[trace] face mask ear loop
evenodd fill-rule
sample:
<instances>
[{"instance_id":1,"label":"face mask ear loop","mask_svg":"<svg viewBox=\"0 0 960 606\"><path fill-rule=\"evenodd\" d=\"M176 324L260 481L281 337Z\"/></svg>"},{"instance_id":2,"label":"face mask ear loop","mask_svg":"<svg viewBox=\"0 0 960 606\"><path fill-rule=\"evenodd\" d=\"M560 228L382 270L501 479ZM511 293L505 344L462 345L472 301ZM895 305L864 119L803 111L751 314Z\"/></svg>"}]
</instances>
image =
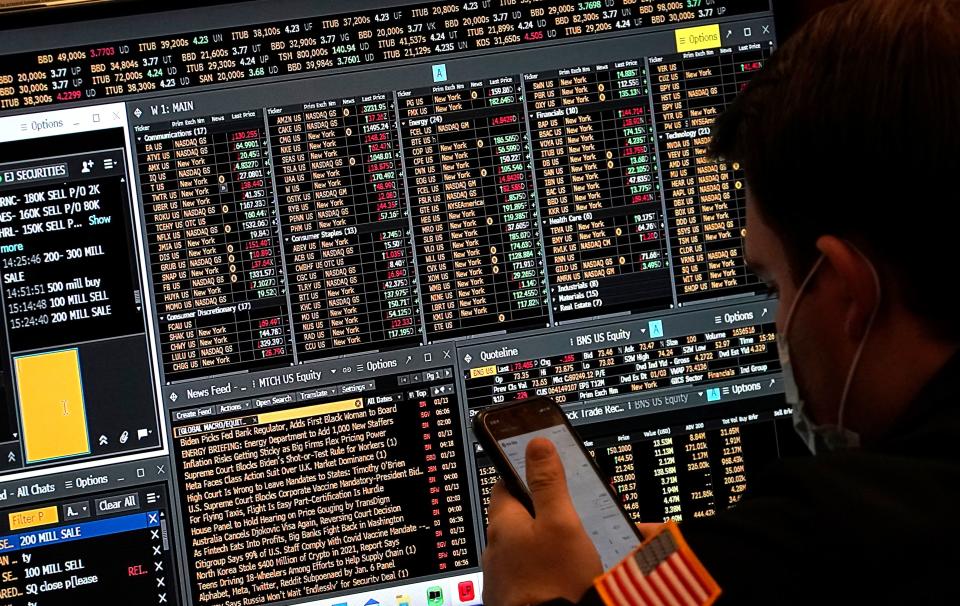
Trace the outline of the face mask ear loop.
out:
<instances>
[{"instance_id":1,"label":"face mask ear loop","mask_svg":"<svg viewBox=\"0 0 960 606\"><path fill-rule=\"evenodd\" d=\"M871 260L854 245L849 242L847 242L869 265L875 283L876 291L877 301L872 312L863 337L858 347L852 362L850 370L847 377L842 395L838 412L838 428L842 430L844 427L844 418L847 401L852 384L857 371L862 354L864 350L874 323L881 307L882 292L882 288L878 272Z\"/></svg>"}]
</instances>

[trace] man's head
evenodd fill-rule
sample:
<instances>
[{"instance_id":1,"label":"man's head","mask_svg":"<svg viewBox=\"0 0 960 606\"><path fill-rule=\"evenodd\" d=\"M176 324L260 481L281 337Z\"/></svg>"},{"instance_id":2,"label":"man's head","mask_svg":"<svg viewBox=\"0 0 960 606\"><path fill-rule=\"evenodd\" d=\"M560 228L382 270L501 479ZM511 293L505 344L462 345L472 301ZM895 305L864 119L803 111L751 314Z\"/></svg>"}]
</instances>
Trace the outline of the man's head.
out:
<instances>
[{"instance_id":1,"label":"man's head","mask_svg":"<svg viewBox=\"0 0 960 606\"><path fill-rule=\"evenodd\" d=\"M925 380L960 343L960 317L949 293L953 289L955 248L960 238L960 197L951 186L960 168L960 0L852 0L822 12L782 47L715 127L714 153L744 166L748 187L746 253L752 268L781 296L778 326L782 330L799 288L820 258L824 257L798 303L789 330L791 354L801 390L817 423L836 423L838 404L858 346L868 339L850 396L845 424L869 436L883 432L901 411L892 409L915 394L917 380ZM883 288L878 301L874 267Z\"/></svg>"}]
</instances>

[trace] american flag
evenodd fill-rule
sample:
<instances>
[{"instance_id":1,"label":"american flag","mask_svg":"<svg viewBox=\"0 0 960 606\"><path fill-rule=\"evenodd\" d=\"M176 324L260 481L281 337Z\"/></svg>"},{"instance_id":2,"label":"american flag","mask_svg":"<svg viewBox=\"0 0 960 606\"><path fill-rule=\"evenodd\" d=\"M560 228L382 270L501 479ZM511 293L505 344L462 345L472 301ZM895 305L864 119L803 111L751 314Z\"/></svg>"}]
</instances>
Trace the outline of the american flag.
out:
<instances>
[{"instance_id":1,"label":"american flag","mask_svg":"<svg viewBox=\"0 0 960 606\"><path fill-rule=\"evenodd\" d=\"M669 521L662 531L647 541L620 563L597 580L595 585L603 601L609 606L706 606L714 603L721 593L719 587L686 544L676 524Z\"/></svg>"}]
</instances>

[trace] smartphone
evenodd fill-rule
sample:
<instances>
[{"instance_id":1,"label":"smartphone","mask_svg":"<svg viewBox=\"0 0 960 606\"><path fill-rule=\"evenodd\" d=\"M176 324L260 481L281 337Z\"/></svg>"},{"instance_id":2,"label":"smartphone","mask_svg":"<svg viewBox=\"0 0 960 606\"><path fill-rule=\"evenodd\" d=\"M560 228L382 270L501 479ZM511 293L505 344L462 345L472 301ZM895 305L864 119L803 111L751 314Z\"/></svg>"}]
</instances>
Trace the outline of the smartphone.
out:
<instances>
[{"instance_id":1,"label":"smartphone","mask_svg":"<svg viewBox=\"0 0 960 606\"><path fill-rule=\"evenodd\" d=\"M489 455L511 493L522 502L532 515L536 515L526 480L525 450L528 444L533 438L542 437L550 439L556 447L564 466L567 484L574 505L587 532L597 549L605 569L617 564L640 544L642 539L634 524L580 440L562 409L552 400L540 396L485 409L474 418L474 431L484 449Z\"/></svg>"}]
</instances>

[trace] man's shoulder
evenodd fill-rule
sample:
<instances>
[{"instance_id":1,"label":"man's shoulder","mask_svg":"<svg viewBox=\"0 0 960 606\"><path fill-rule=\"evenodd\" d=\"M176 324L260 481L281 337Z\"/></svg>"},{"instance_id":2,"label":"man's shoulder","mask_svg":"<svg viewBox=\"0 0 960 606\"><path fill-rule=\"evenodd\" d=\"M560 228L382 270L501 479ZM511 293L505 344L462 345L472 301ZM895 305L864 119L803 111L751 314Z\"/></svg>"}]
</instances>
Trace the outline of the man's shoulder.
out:
<instances>
[{"instance_id":1,"label":"man's shoulder","mask_svg":"<svg viewBox=\"0 0 960 606\"><path fill-rule=\"evenodd\" d=\"M886 591L895 593L905 573L926 578L944 569L937 542L948 546L960 538L960 517L953 514L960 495L960 460L862 451L851 451L802 459L785 459L775 464L756 481L740 505L711 519L697 520L681 525L685 536L717 580L734 596L755 598L774 587L802 583L843 583L853 596L874 595L869 580L890 577ZM786 600L781 603L803 603L798 593L796 601Z\"/></svg>"},{"instance_id":2,"label":"man's shoulder","mask_svg":"<svg viewBox=\"0 0 960 606\"><path fill-rule=\"evenodd\" d=\"M897 455L862 451L852 451L814 457L779 460L753 481L747 494L737 506L713 518L690 521L684 525L684 532L693 534L748 526L760 530L780 542L791 539L809 538L825 532L828 527L870 540L877 536L875 523L898 524L908 527L960 526L960 517L953 514L960 499L960 460Z\"/></svg>"},{"instance_id":3,"label":"man's shoulder","mask_svg":"<svg viewBox=\"0 0 960 606\"><path fill-rule=\"evenodd\" d=\"M943 494L943 489L960 492L960 486L942 486L944 478L960 475L960 458L859 450L851 450L810 457L780 459L758 475L751 490L751 498L788 497L813 506L826 502L832 510L838 504L838 496L864 496L863 491L891 492L896 500L911 500L928 491ZM862 499L852 499L849 505L860 507ZM904 492L906 485L914 490Z\"/></svg>"}]
</instances>

